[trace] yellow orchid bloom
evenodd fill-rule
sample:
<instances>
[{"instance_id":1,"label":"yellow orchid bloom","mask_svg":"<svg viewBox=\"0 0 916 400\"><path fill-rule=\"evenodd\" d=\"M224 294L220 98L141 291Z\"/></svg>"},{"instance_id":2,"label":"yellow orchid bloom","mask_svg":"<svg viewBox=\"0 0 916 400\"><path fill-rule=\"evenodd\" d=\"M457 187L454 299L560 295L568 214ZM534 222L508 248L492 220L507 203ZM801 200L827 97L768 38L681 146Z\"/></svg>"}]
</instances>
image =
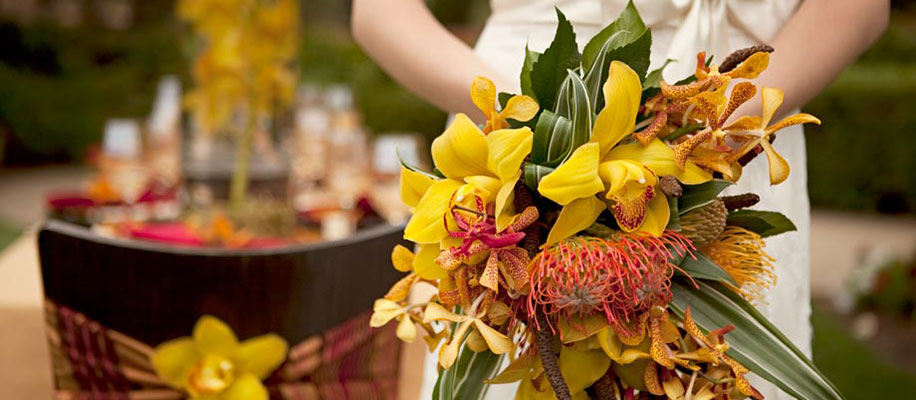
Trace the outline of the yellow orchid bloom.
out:
<instances>
[{"instance_id":1,"label":"yellow orchid bloom","mask_svg":"<svg viewBox=\"0 0 916 400\"><path fill-rule=\"evenodd\" d=\"M511 129L501 129L486 135L464 114L458 114L443 134L432 142L432 155L435 165L446 179L427 181L413 173L402 173L402 195L409 207L415 204L415 211L405 229L405 239L421 244L439 243L449 235L444 221L453 221L450 212L454 204L471 201L478 197L487 204L495 202L495 215L498 229L503 230L512 220L514 211L513 203L515 183L521 175L521 165L531 150L533 135L529 128ZM429 185L418 200L417 196L425 185Z\"/></svg>"},{"instance_id":2,"label":"yellow orchid bloom","mask_svg":"<svg viewBox=\"0 0 916 400\"><path fill-rule=\"evenodd\" d=\"M398 338L407 343L411 343L415 340L417 333L414 317L410 312L411 307L407 306L403 306L399 303L385 298L375 300L373 308L373 313L370 319L370 326L374 328L382 327L392 320L396 318L399 322L396 330L396 334Z\"/></svg>"},{"instance_id":3,"label":"yellow orchid bloom","mask_svg":"<svg viewBox=\"0 0 916 400\"><path fill-rule=\"evenodd\" d=\"M487 315L486 310L478 310L483 296L480 296L468 310L466 315L459 315L447 309L439 303L430 302L427 306L424 313L423 322L428 323L432 321L446 321L458 324L452 336L439 352L439 364L445 369L450 368L457 358L460 346L472 325L482 337L490 351L496 354L503 354L513 350L515 346L512 340L480 319Z\"/></svg>"},{"instance_id":4,"label":"yellow orchid bloom","mask_svg":"<svg viewBox=\"0 0 916 400\"><path fill-rule=\"evenodd\" d=\"M185 337L166 342L156 347L152 360L153 366L158 376L171 386L186 392L191 399L236 400L267 400L270 396L261 381L269 376L285 359L288 349L288 342L273 333L253 338L240 343L230 327L215 317L205 314L195 325L192 337Z\"/></svg>"},{"instance_id":5,"label":"yellow orchid bloom","mask_svg":"<svg viewBox=\"0 0 916 400\"><path fill-rule=\"evenodd\" d=\"M660 175L672 175L684 184L698 184L712 179L710 174L692 163L685 163L684 168L679 168L675 161L674 151L657 138L644 145L638 142L618 145L625 137L633 132L642 89L638 75L624 63L613 61L610 66L609 76L603 88L607 106L597 116L590 142L577 148L566 161L539 182L538 189L540 194L563 206L559 216L548 236L545 246L558 242L590 226L605 209L610 209L621 228L627 232L639 231L657 236L661 235L669 219L669 208L666 198L655 187ZM605 192L600 198L595 195Z\"/></svg>"},{"instance_id":6,"label":"yellow orchid bloom","mask_svg":"<svg viewBox=\"0 0 916 400\"><path fill-rule=\"evenodd\" d=\"M761 92L762 100L762 117L743 117L731 125L724 128L731 136L749 138L745 144L736 152L732 156L730 161L736 161L759 145L766 153L769 163L769 171L771 186L781 183L787 179L790 169L788 162L780 155L776 151L770 143L771 136L777 131L786 127L806 123L820 124L820 120L810 114L802 113L789 116L774 124L768 125L783 101L784 95L780 89L764 87Z\"/></svg>"},{"instance_id":7,"label":"yellow orchid bloom","mask_svg":"<svg viewBox=\"0 0 916 400\"><path fill-rule=\"evenodd\" d=\"M471 98L476 107L482 112L487 119L487 123L482 132L487 133L509 127L506 119L514 119L521 122L527 121L533 118L537 114L539 107L536 101L531 97L524 95L514 95L508 101L505 108L499 112L496 108L497 94L494 83L487 78L478 76L474 80L471 87Z\"/></svg>"}]
</instances>

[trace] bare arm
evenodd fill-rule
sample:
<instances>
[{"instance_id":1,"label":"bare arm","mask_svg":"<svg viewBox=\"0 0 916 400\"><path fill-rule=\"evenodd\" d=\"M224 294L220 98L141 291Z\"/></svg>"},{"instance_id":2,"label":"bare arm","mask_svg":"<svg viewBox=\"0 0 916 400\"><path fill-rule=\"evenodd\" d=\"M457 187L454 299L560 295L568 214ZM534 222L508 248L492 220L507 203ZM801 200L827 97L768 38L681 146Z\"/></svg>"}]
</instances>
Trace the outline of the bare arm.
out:
<instances>
[{"instance_id":1,"label":"bare arm","mask_svg":"<svg viewBox=\"0 0 916 400\"><path fill-rule=\"evenodd\" d=\"M497 74L465 44L445 29L432 15L422 0L354 0L351 23L353 35L362 48L387 72L402 85L446 111L465 113L477 120L482 120L483 116L472 103L469 94L471 83L476 76L485 76L495 81L498 91L513 87L499 81Z\"/></svg>"},{"instance_id":2,"label":"bare arm","mask_svg":"<svg viewBox=\"0 0 916 400\"><path fill-rule=\"evenodd\" d=\"M788 23L778 34L771 44L775 49L769 66L757 83L763 86L782 88L785 93L785 102L780 111L785 113L803 106L821 91L878 38L887 27L889 15L889 0L804 0ZM743 112L759 113L759 96L756 102L741 108Z\"/></svg>"}]
</instances>

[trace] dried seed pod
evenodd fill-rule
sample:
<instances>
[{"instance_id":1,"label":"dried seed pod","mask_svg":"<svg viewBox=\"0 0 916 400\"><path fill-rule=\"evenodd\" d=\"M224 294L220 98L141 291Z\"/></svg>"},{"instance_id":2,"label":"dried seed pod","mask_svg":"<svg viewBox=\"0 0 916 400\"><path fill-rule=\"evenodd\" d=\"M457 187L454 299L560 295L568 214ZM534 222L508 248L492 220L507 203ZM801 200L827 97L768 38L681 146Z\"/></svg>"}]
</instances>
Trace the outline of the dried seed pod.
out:
<instances>
[{"instance_id":1,"label":"dried seed pod","mask_svg":"<svg viewBox=\"0 0 916 400\"><path fill-rule=\"evenodd\" d=\"M732 211L750 207L756 204L760 201L760 197L754 193L747 193L743 194L730 196L723 196L718 199L723 201L727 210Z\"/></svg>"},{"instance_id":2,"label":"dried seed pod","mask_svg":"<svg viewBox=\"0 0 916 400\"><path fill-rule=\"evenodd\" d=\"M717 238L725 228L728 211L723 201L719 199L715 199L712 203L698 209L689 212L682 216L680 220L681 226L681 233L691 240L696 247L701 247Z\"/></svg>"},{"instance_id":3,"label":"dried seed pod","mask_svg":"<svg viewBox=\"0 0 916 400\"><path fill-rule=\"evenodd\" d=\"M674 176L668 175L664 175L659 178L658 186L664 194L668 197L679 197L683 194L683 190L680 184Z\"/></svg>"},{"instance_id":4,"label":"dried seed pod","mask_svg":"<svg viewBox=\"0 0 916 400\"><path fill-rule=\"evenodd\" d=\"M752 55L759 52L773 53L774 49L772 46L766 45L757 45L746 48L737 50L733 52L723 60L723 61L719 66L719 73L725 73L731 71Z\"/></svg>"}]
</instances>

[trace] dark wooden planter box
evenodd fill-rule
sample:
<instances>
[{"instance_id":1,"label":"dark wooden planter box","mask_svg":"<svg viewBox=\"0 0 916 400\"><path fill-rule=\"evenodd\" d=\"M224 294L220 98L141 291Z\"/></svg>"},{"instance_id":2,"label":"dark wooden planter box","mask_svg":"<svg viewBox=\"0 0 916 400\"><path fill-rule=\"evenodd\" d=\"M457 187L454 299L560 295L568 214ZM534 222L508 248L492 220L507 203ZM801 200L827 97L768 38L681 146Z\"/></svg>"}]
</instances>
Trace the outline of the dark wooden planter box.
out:
<instances>
[{"instance_id":1,"label":"dark wooden planter box","mask_svg":"<svg viewBox=\"0 0 916 400\"><path fill-rule=\"evenodd\" d=\"M175 247L152 243L102 237L81 226L53 220L46 223L39 234L39 248L42 276L46 298L56 304L82 313L106 327L120 332L153 346L174 338L189 335L194 324L202 314L212 314L227 322L242 339L270 332L283 336L292 344L325 331L353 317L371 310L373 301L384 294L402 275L390 266L390 252L395 244L402 243L402 227L383 225L368 228L345 240L264 250L236 250Z\"/></svg>"}]
</instances>

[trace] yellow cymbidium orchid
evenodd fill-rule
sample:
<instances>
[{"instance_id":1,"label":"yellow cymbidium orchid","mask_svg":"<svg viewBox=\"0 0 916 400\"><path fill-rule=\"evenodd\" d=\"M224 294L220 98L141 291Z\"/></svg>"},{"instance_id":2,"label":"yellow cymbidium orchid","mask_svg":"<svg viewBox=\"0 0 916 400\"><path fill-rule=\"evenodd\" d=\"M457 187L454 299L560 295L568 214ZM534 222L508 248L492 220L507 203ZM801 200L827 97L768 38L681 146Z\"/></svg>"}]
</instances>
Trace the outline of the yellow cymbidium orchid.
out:
<instances>
[{"instance_id":1,"label":"yellow cymbidium orchid","mask_svg":"<svg viewBox=\"0 0 916 400\"><path fill-rule=\"evenodd\" d=\"M736 161L759 145L766 153L769 163L769 171L771 186L781 183L787 179L790 169L788 162L780 155L776 151L770 143L770 137L777 131L789 126L806 123L820 124L820 120L810 114L800 113L785 118L773 125L768 125L772 118L783 101L784 95L781 89L763 87L762 92L762 117L743 117L723 130L730 132L730 136L751 138L731 157L731 161Z\"/></svg>"},{"instance_id":2,"label":"yellow cymbidium orchid","mask_svg":"<svg viewBox=\"0 0 916 400\"><path fill-rule=\"evenodd\" d=\"M521 166L525 158L531 151L533 135L529 128L496 130L486 136L465 114L458 114L443 134L432 142L432 155L435 165L446 178L437 180L412 171L402 172L402 197L407 205L416 209L405 229L405 239L421 244L438 244L449 236L445 221L454 221L449 212L454 204L470 201L479 196L485 203L494 202L497 227L501 231L512 221L514 210L513 201L515 184L521 174Z\"/></svg>"},{"instance_id":3,"label":"yellow cymbidium orchid","mask_svg":"<svg viewBox=\"0 0 916 400\"><path fill-rule=\"evenodd\" d=\"M228 325L213 316L205 315L195 325L192 337L179 338L162 344L156 347L152 360L153 366L158 376L171 386L186 391L191 399L236 400L265 400L269 398L268 392L261 382L284 361L288 348L287 342L278 336L270 334L252 338L240 343Z\"/></svg>"},{"instance_id":4,"label":"yellow cymbidium orchid","mask_svg":"<svg viewBox=\"0 0 916 400\"><path fill-rule=\"evenodd\" d=\"M697 184L710 180L712 175L688 161L682 170L675 162L674 151L657 138L644 145L638 142L617 146L625 137L633 132L638 111L642 90L638 75L624 63L615 61L611 63L608 79L603 88L607 106L598 114L590 142L577 148L566 161L540 181L538 187L539 193L564 207L548 236L546 247L590 226L605 209L610 209L622 230L629 232L638 231L657 236L661 235L669 219L669 207L665 197L655 189L659 176L672 175L684 184ZM603 191L605 196L595 196Z\"/></svg>"},{"instance_id":5,"label":"yellow cymbidium orchid","mask_svg":"<svg viewBox=\"0 0 916 400\"><path fill-rule=\"evenodd\" d=\"M523 122L530 120L537 114L539 107L536 101L531 97L524 95L515 95L508 100L504 109L499 112L496 108L497 94L495 86L493 82L487 78L478 76L474 80L471 87L471 98L476 107L482 112L487 119L487 123L482 132L487 133L509 127L506 119L514 119L518 121Z\"/></svg>"}]
</instances>

